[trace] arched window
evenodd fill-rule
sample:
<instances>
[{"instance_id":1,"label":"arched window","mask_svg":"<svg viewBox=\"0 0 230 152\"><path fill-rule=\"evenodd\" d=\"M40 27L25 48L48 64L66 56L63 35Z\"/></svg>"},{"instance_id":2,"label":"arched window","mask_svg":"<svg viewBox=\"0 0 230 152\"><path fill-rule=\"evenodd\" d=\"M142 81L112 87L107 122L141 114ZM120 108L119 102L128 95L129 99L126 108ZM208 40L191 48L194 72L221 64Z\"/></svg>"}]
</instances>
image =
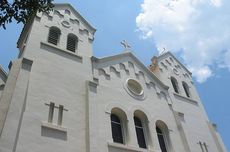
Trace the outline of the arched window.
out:
<instances>
[{"instance_id":1,"label":"arched window","mask_svg":"<svg viewBox=\"0 0 230 152\"><path fill-rule=\"evenodd\" d=\"M188 83L182 82L183 87L187 97L190 97L190 93L189 88L187 84Z\"/></svg>"},{"instance_id":2,"label":"arched window","mask_svg":"<svg viewBox=\"0 0 230 152\"><path fill-rule=\"evenodd\" d=\"M124 143L122 131L122 125L120 119L117 115L113 114L110 115L111 121L111 125L112 133L113 141L117 143L122 143L122 144Z\"/></svg>"},{"instance_id":3,"label":"arched window","mask_svg":"<svg viewBox=\"0 0 230 152\"><path fill-rule=\"evenodd\" d=\"M156 123L156 129L155 127L157 134L158 140L160 148L162 152L169 152L174 151L172 145L170 141L169 130L167 126L163 121L159 120Z\"/></svg>"},{"instance_id":4,"label":"arched window","mask_svg":"<svg viewBox=\"0 0 230 152\"><path fill-rule=\"evenodd\" d=\"M158 138L158 141L162 152L167 152L167 150L165 141L164 137L165 138L163 133L161 129L157 126L156 125L156 130Z\"/></svg>"},{"instance_id":5,"label":"arched window","mask_svg":"<svg viewBox=\"0 0 230 152\"><path fill-rule=\"evenodd\" d=\"M58 44L60 38L61 32L59 28L55 27L51 27L49 31L48 40L48 42L53 44L56 45Z\"/></svg>"},{"instance_id":6,"label":"arched window","mask_svg":"<svg viewBox=\"0 0 230 152\"><path fill-rule=\"evenodd\" d=\"M171 82L173 86L175 92L178 93L179 93L178 83L176 79L173 77L171 77Z\"/></svg>"},{"instance_id":7,"label":"arched window","mask_svg":"<svg viewBox=\"0 0 230 152\"><path fill-rule=\"evenodd\" d=\"M143 148L147 148L145 138L144 129L143 125L141 121L138 117L134 116L134 120L136 132L137 139L139 147Z\"/></svg>"},{"instance_id":8,"label":"arched window","mask_svg":"<svg viewBox=\"0 0 230 152\"><path fill-rule=\"evenodd\" d=\"M67 44L66 49L70 51L75 52L75 51L77 47L78 41L78 37L76 35L72 34L68 34L67 40Z\"/></svg>"}]
</instances>

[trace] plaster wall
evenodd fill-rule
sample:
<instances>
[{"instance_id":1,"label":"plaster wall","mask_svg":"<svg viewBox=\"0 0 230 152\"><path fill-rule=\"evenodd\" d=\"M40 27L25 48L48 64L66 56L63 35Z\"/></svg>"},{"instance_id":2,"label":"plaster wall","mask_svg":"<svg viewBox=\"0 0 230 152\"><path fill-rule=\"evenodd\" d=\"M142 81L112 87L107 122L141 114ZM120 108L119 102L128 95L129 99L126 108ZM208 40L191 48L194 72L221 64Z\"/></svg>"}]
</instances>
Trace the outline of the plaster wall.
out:
<instances>
[{"instance_id":1,"label":"plaster wall","mask_svg":"<svg viewBox=\"0 0 230 152\"><path fill-rule=\"evenodd\" d=\"M84 151L85 147L85 108L85 79L91 79L88 71L83 63L71 60L67 58L41 50L44 54L44 58L38 57L34 62L31 72L30 82L28 87L27 102L18 141L17 151L27 151L31 147L37 145L36 151L77 151L81 150ZM48 113L49 106L47 106L50 102L54 102L56 106L63 105L68 111L63 111L63 122L62 127L68 130L65 132L56 130L51 128L43 127L42 123L48 121ZM55 109L54 114L53 125L57 126L58 109ZM38 146L40 142L43 146Z\"/></svg>"},{"instance_id":2,"label":"plaster wall","mask_svg":"<svg viewBox=\"0 0 230 152\"><path fill-rule=\"evenodd\" d=\"M94 77L100 80L98 85L96 89L92 89L89 93L89 107L90 121L90 137L91 151L111 151L109 152L118 151L142 151L144 150L138 147L134 124L133 117L135 111L142 111L146 116L148 120L145 125L146 125L146 139L149 151L160 151L156 133L155 128L157 120L163 121L168 127L170 131L169 134L170 140L169 149L172 151L185 151L183 146L182 139L180 138L175 119L169 105L167 93L165 97L161 92L167 92L167 90L160 88L155 80L150 78L147 73L135 74L143 70L135 64L135 61L130 58L128 60L126 59L127 64L122 62L123 58L119 59L116 59L116 61L107 62L99 65L94 71ZM125 143L125 147L115 145L110 143L113 143L111 131L110 116L111 112L113 108L117 108L122 110L126 115L128 119L124 122L128 124L127 125L125 130L126 132ZM139 100L131 96L130 95L125 88L126 83L125 83L128 78L132 78L138 81L142 86L144 90L145 98L141 100ZM119 63L128 65L128 62L133 64L131 66L127 66L126 71L119 68ZM98 70L103 67L107 67L109 69L104 68L105 71L107 71L107 75L98 73ZM110 64L117 69L116 72L109 70ZM156 86L151 87L146 83L152 81Z\"/></svg>"}]
</instances>

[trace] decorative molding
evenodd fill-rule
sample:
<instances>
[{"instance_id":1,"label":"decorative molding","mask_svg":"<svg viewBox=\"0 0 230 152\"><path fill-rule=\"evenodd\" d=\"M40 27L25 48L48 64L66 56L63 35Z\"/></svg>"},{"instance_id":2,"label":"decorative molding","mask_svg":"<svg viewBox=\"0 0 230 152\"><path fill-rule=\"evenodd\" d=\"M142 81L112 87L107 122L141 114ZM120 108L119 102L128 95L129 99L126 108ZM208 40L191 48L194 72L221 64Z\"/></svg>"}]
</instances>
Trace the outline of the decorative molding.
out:
<instances>
[{"instance_id":1,"label":"decorative molding","mask_svg":"<svg viewBox=\"0 0 230 152\"><path fill-rule=\"evenodd\" d=\"M190 103L197 105L198 105L198 102L190 98L186 97L174 92L174 94L173 92L174 96L176 96L180 98L182 98L189 102Z\"/></svg>"},{"instance_id":2,"label":"decorative molding","mask_svg":"<svg viewBox=\"0 0 230 152\"><path fill-rule=\"evenodd\" d=\"M141 101L146 99L146 94L144 92L143 88L139 82L135 79L131 78L130 78L126 80L125 81L123 84L123 86L127 93L132 97L138 100L142 100ZM132 80L132 79L139 83L139 84L142 88L142 92L139 94L137 94L132 91L131 90L128 86L127 82L128 80Z\"/></svg>"},{"instance_id":3,"label":"decorative molding","mask_svg":"<svg viewBox=\"0 0 230 152\"><path fill-rule=\"evenodd\" d=\"M56 130L61 132L65 132L66 133L67 132L67 128L62 126L60 126L50 123L46 122L42 122L41 127L44 127L50 129Z\"/></svg>"},{"instance_id":4,"label":"decorative molding","mask_svg":"<svg viewBox=\"0 0 230 152\"><path fill-rule=\"evenodd\" d=\"M97 88L98 85L99 84L92 81L88 81L90 82L88 83L90 87L91 86L92 87Z\"/></svg>"},{"instance_id":5,"label":"decorative molding","mask_svg":"<svg viewBox=\"0 0 230 152\"><path fill-rule=\"evenodd\" d=\"M67 28L70 28L70 23L67 21L65 20L61 22L62 25Z\"/></svg>"},{"instance_id":6,"label":"decorative molding","mask_svg":"<svg viewBox=\"0 0 230 152\"><path fill-rule=\"evenodd\" d=\"M155 152L153 150L140 148L138 147L131 146L122 144L110 142L108 142L108 146L114 148L126 150L133 152Z\"/></svg>"},{"instance_id":7,"label":"decorative molding","mask_svg":"<svg viewBox=\"0 0 230 152\"><path fill-rule=\"evenodd\" d=\"M83 57L76 54L67 50L59 48L58 46L45 42L41 42L40 45L41 43L41 47L46 47L54 49L54 50L70 56L73 57L81 62L82 62ZM48 51L50 50L44 49ZM51 50L50 52L52 52Z\"/></svg>"}]
</instances>

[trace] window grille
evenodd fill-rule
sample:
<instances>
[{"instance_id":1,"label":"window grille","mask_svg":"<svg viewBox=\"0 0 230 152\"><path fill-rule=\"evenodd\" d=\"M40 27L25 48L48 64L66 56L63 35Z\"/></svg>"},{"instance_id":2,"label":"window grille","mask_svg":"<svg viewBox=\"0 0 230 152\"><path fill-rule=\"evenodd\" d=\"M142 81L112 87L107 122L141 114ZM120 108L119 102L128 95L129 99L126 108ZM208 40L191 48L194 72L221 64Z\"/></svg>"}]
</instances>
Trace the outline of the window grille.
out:
<instances>
[{"instance_id":1,"label":"window grille","mask_svg":"<svg viewBox=\"0 0 230 152\"><path fill-rule=\"evenodd\" d=\"M77 36L73 35L74 34L69 34L67 40L67 48L66 49L72 52L76 52L75 51L77 47L78 40Z\"/></svg>"},{"instance_id":2,"label":"window grille","mask_svg":"<svg viewBox=\"0 0 230 152\"><path fill-rule=\"evenodd\" d=\"M57 45L58 44L61 32L60 29L59 29L56 27L51 27L49 31L48 42L52 44Z\"/></svg>"}]
</instances>

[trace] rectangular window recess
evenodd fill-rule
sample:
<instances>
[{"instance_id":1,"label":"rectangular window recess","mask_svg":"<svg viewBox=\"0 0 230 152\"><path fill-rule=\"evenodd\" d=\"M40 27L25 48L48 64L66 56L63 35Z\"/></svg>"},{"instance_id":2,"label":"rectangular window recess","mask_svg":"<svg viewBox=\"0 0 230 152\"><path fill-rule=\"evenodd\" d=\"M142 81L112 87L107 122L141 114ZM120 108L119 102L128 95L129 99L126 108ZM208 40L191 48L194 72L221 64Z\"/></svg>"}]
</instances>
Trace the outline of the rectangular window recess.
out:
<instances>
[{"instance_id":1,"label":"rectangular window recess","mask_svg":"<svg viewBox=\"0 0 230 152\"><path fill-rule=\"evenodd\" d=\"M67 132L67 128L65 127L50 123L46 122L42 122L41 127L43 127L54 130L62 132Z\"/></svg>"}]
</instances>

